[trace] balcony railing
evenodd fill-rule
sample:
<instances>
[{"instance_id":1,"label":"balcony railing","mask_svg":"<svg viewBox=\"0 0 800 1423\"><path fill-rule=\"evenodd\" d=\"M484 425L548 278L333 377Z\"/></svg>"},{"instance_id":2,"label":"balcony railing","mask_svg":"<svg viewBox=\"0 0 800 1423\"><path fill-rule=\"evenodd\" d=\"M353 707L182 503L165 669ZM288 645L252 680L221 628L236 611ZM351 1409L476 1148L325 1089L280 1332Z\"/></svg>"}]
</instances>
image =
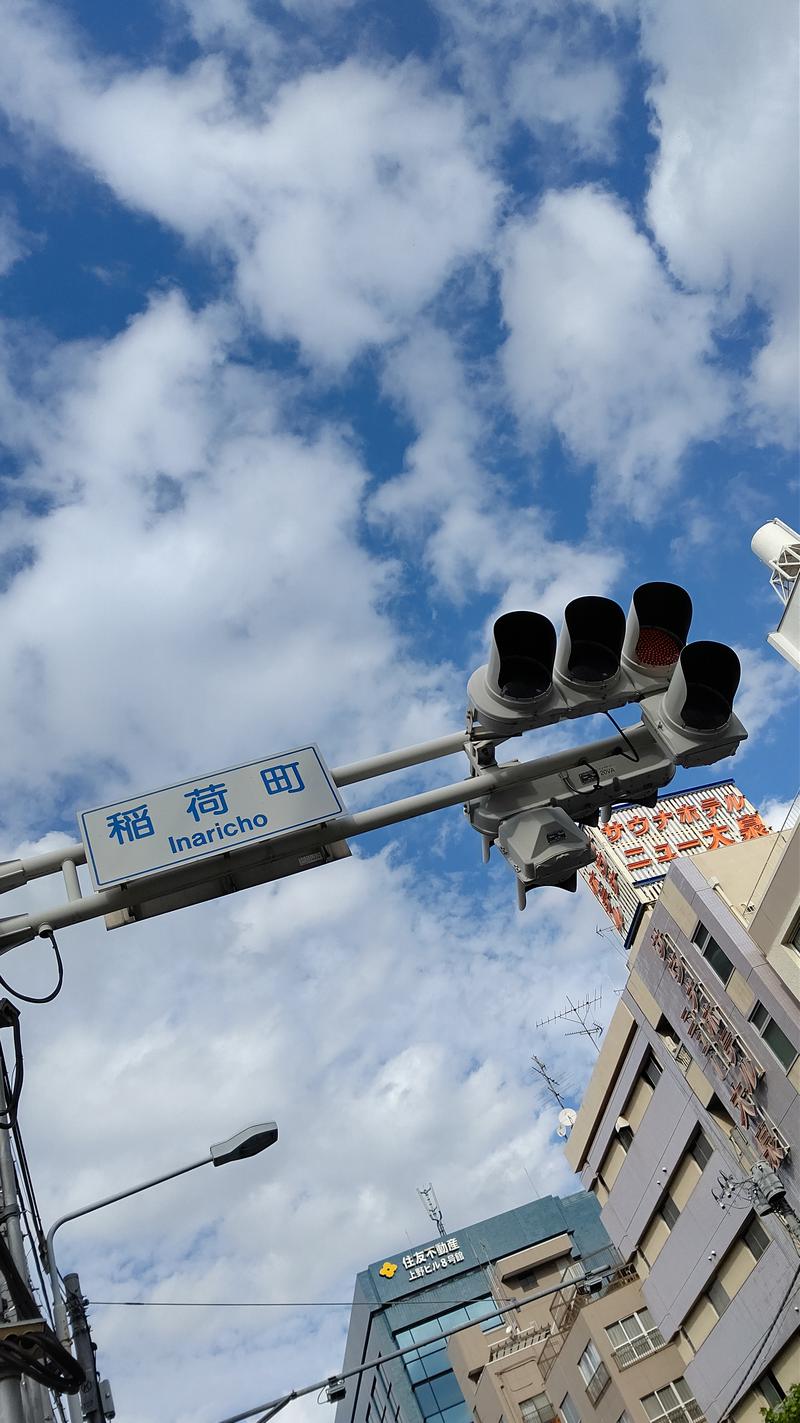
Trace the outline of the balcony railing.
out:
<instances>
[{"instance_id":1,"label":"balcony railing","mask_svg":"<svg viewBox=\"0 0 800 1423\"><path fill-rule=\"evenodd\" d=\"M637 1337L618 1346L612 1351L614 1360L619 1369L623 1370L664 1347L666 1342L658 1329L654 1327L650 1330Z\"/></svg>"},{"instance_id":2,"label":"balcony railing","mask_svg":"<svg viewBox=\"0 0 800 1423\"><path fill-rule=\"evenodd\" d=\"M493 1362L542 1342L550 1336L550 1325L535 1324L508 1336L489 1346L489 1364Z\"/></svg>"},{"instance_id":3,"label":"balcony railing","mask_svg":"<svg viewBox=\"0 0 800 1423\"><path fill-rule=\"evenodd\" d=\"M659 1423L686 1423L688 1419L693 1423L706 1423L705 1416L696 1400L691 1399L665 1413Z\"/></svg>"},{"instance_id":4,"label":"balcony railing","mask_svg":"<svg viewBox=\"0 0 800 1423\"><path fill-rule=\"evenodd\" d=\"M592 1281L593 1288L581 1280L567 1284L552 1298L551 1313L554 1323L554 1330L545 1342L538 1364L543 1380L547 1378L562 1348L571 1327L581 1310L594 1301L639 1279L635 1265L627 1263L610 1267L608 1274L599 1281Z\"/></svg>"}]
</instances>

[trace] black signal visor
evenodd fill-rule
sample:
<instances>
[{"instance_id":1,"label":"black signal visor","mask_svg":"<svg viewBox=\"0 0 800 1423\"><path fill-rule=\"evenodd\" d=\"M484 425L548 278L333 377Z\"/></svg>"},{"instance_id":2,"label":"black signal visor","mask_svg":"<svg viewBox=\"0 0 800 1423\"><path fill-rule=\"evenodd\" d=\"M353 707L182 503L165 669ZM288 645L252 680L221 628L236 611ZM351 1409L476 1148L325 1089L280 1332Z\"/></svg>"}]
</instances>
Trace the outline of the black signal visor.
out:
<instances>
[{"instance_id":1,"label":"black signal visor","mask_svg":"<svg viewBox=\"0 0 800 1423\"><path fill-rule=\"evenodd\" d=\"M676 708L681 719L688 728L699 731L716 731L725 726L732 715L734 697L740 681L741 669L739 658L731 648L724 644L708 641L700 641L688 645L680 655L680 668L685 686L683 705Z\"/></svg>"},{"instance_id":2,"label":"black signal visor","mask_svg":"<svg viewBox=\"0 0 800 1423\"><path fill-rule=\"evenodd\" d=\"M626 625L625 616L620 606L612 600L592 595L572 600L565 609L564 622L569 638L569 650L564 669L568 677L586 685L605 683L618 672Z\"/></svg>"},{"instance_id":3,"label":"black signal visor","mask_svg":"<svg viewBox=\"0 0 800 1423\"><path fill-rule=\"evenodd\" d=\"M556 635L554 627L546 617L538 613L527 611L505 613L494 624L487 674L488 685L503 698L515 701L531 701L547 693L552 683L552 671L556 648Z\"/></svg>"},{"instance_id":4,"label":"black signal visor","mask_svg":"<svg viewBox=\"0 0 800 1423\"><path fill-rule=\"evenodd\" d=\"M632 653L632 660L643 668L669 666L676 663L687 638L693 613L691 597L680 585L665 582L651 582L638 587L634 592L632 601L638 624L638 637Z\"/></svg>"}]
</instances>

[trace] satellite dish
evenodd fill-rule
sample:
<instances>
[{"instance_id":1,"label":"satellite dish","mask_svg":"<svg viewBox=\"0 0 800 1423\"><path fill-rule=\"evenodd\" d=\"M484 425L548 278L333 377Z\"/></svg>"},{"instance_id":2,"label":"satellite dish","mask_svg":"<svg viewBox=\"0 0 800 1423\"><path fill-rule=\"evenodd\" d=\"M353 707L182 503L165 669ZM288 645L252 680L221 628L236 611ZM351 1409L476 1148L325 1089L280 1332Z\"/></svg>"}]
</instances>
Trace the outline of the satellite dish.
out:
<instances>
[{"instance_id":1,"label":"satellite dish","mask_svg":"<svg viewBox=\"0 0 800 1423\"><path fill-rule=\"evenodd\" d=\"M559 1114L558 1120L557 1135L562 1138L566 1137L569 1133L574 1125L577 1115L576 1111L570 1108L563 1108Z\"/></svg>"}]
</instances>

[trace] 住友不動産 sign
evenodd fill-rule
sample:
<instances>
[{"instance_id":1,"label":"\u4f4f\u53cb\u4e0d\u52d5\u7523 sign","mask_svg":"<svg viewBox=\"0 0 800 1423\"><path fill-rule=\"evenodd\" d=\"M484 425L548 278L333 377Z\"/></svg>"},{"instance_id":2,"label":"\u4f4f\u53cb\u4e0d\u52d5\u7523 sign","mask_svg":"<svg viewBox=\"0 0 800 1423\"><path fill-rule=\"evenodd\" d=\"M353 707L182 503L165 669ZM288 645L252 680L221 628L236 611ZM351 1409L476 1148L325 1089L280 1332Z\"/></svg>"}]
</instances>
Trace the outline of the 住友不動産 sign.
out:
<instances>
[{"instance_id":1,"label":"\u4f4f\u53cb\u4e0d\u52d5\u7523 sign","mask_svg":"<svg viewBox=\"0 0 800 1423\"><path fill-rule=\"evenodd\" d=\"M79 813L78 819L92 880L98 890L173 868L184 863L221 854L256 841L269 839L299 828L327 821L344 812L344 805L330 773L316 746L312 745Z\"/></svg>"}]
</instances>

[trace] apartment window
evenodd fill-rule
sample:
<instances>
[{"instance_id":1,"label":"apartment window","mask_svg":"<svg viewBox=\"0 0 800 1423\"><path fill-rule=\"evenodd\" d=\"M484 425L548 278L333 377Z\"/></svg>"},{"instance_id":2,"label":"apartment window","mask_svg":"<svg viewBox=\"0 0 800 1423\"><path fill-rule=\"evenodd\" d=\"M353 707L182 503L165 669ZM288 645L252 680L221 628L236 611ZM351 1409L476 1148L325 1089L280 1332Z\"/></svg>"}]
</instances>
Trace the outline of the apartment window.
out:
<instances>
[{"instance_id":1,"label":"apartment window","mask_svg":"<svg viewBox=\"0 0 800 1423\"><path fill-rule=\"evenodd\" d=\"M748 1019L759 1033L761 1037L787 1072L793 1064L797 1056L797 1050L792 1042L773 1019L764 1005L758 999Z\"/></svg>"},{"instance_id":2,"label":"apartment window","mask_svg":"<svg viewBox=\"0 0 800 1423\"><path fill-rule=\"evenodd\" d=\"M641 1402L647 1417L651 1423L660 1423L663 1419L671 1423L697 1423L705 1417L682 1376L643 1398Z\"/></svg>"},{"instance_id":3,"label":"apartment window","mask_svg":"<svg viewBox=\"0 0 800 1423\"><path fill-rule=\"evenodd\" d=\"M654 1055L651 1050L647 1056L642 1072L642 1078L655 1090L662 1073L662 1067Z\"/></svg>"},{"instance_id":4,"label":"apartment window","mask_svg":"<svg viewBox=\"0 0 800 1423\"><path fill-rule=\"evenodd\" d=\"M713 1153L713 1148L704 1134L701 1129L695 1133L689 1148L691 1156L700 1168L702 1172L710 1160Z\"/></svg>"},{"instance_id":5,"label":"apartment window","mask_svg":"<svg viewBox=\"0 0 800 1423\"><path fill-rule=\"evenodd\" d=\"M519 1405L523 1423L554 1423L556 1416L555 1411L546 1394L542 1393L521 1401Z\"/></svg>"},{"instance_id":6,"label":"apartment window","mask_svg":"<svg viewBox=\"0 0 800 1423\"><path fill-rule=\"evenodd\" d=\"M707 1297L713 1306L718 1317L721 1317L727 1309L730 1302L730 1297L719 1279L715 1278L709 1284L707 1292Z\"/></svg>"},{"instance_id":7,"label":"apartment window","mask_svg":"<svg viewBox=\"0 0 800 1423\"><path fill-rule=\"evenodd\" d=\"M770 1408L774 1408L784 1401L786 1395L778 1380L772 1370L768 1369L758 1380L756 1385Z\"/></svg>"},{"instance_id":8,"label":"apartment window","mask_svg":"<svg viewBox=\"0 0 800 1423\"><path fill-rule=\"evenodd\" d=\"M630 1124L626 1122L618 1126L616 1135L619 1142L625 1152L629 1150L634 1138L634 1133Z\"/></svg>"},{"instance_id":9,"label":"apartment window","mask_svg":"<svg viewBox=\"0 0 800 1423\"><path fill-rule=\"evenodd\" d=\"M677 1223L680 1214L679 1210L671 1196L667 1193L658 1209L658 1213L671 1231Z\"/></svg>"},{"instance_id":10,"label":"apartment window","mask_svg":"<svg viewBox=\"0 0 800 1423\"><path fill-rule=\"evenodd\" d=\"M743 1240L753 1255L755 1260L759 1260L770 1243L770 1237L758 1218L754 1217L743 1233Z\"/></svg>"},{"instance_id":11,"label":"apartment window","mask_svg":"<svg viewBox=\"0 0 800 1423\"><path fill-rule=\"evenodd\" d=\"M655 1325L649 1310L644 1308L606 1327L606 1333L613 1350L614 1360L618 1368L624 1369L665 1346L665 1341L661 1333Z\"/></svg>"},{"instance_id":12,"label":"apartment window","mask_svg":"<svg viewBox=\"0 0 800 1423\"><path fill-rule=\"evenodd\" d=\"M697 947L703 957L722 982L727 985L733 971L733 965L731 961L703 924L699 923L692 937L692 941Z\"/></svg>"},{"instance_id":13,"label":"apartment window","mask_svg":"<svg viewBox=\"0 0 800 1423\"><path fill-rule=\"evenodd\" d=\"M590 1340L578 1361L578 1366L586 1388L588 1398L591 1403L595 1404L603 1392L609 1381L608 1370L603 1362L594 1342Z\"/></svg>"},{"instance_id":14,"label":"apartment window","mask_svg":"<svg viewBox=\"0 0 800 1423\"><path fill-rule=\"evenodd\" d=\"M567 1393L559 1406L559 1411L565 1423L581 1423L580 1415L574 1403Z\"/></svg>"},{"instance_id":15,"label":"apartment window","mask_svg":"<svg viewBox=\"0 0 800 1423\"><path fill-rule=\"evenodd\" d=\"M763 1228L755 1218L729 1249L685 1322L684 1332L694 1352L700 1348L737 1293L748 1278L770 1240Z\"/></svg>"}]
</instances>

